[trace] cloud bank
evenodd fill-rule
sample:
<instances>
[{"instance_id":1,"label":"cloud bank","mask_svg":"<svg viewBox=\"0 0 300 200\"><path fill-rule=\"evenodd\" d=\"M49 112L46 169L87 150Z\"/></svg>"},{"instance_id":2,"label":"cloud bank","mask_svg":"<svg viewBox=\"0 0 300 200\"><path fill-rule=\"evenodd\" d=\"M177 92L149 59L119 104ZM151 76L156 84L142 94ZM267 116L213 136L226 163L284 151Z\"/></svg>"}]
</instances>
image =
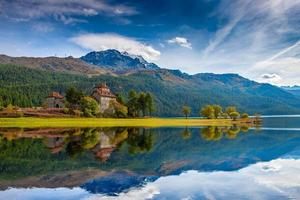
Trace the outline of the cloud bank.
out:
<instances>
[{"instance_id":1,"label":"cloud bank","mask_svg":"<svg viewBox=\"0 0 300 200\"><path fill-rule=\"evenodd\" d=\"M192 49L192 44L188 42L188 40L186 38L182 37L175 37L167 41L169 44L176 44L182 46L180 47L184 47L187 48Z\"/></svg>"},{"instance_id":2,"label":"cloud bank","mask_svg":"<svg viewBox=\"0 0 300 200\"><path fill-rule=\"evenodd\" d=\"M71 0L73 1L65 0L45 0L41 1L31 0L4 0L0 2L0 15L15 21L20 22L28 21L34 19L48 18L52 18L65 24L68 24L82 22L86 22L86 20L81 18L85 17L99 15L111 16L116 16L118 17L132 15L136 14L138 12L133 8L128 6L120 5L113 5L104 0Z\"/></svg>"},{"instance_id":3,"label":"cloud bank","mask_svg":"<svg viewBox=\"0 0 300 200\"><path fill-rule=\"evenodd\" d=\"M134 39L134 38L125 37L117 34L111 34L105 33L107 34L85 34L81 35L71 38L71 41L84 48L87 49L95 51L101 51L111 49L115 49L121 52L126 52L130 54L136 55L140 55L141 56L147 60L157 60L161 53L157 50L152 47Z\"/></svg>"}]
</instances>

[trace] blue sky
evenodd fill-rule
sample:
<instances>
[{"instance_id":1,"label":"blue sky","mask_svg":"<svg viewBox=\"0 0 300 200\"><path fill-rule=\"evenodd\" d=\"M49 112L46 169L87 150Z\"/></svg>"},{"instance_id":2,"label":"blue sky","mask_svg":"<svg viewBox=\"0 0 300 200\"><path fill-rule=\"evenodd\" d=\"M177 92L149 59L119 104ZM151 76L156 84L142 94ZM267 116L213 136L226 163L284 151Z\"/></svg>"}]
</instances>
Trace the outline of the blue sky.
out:
<instances>
[{"instance_id":1,"label":"blue sky","mask_svg":"<svg viewBox=\"0 0 300 200\"><path fill-rule=\"evenodd\" d=\"M168 0L126 0L68 0L0 0L0 54L6 54L12 56L70 56L79 57L93 50L102 50L113 48L133 54L140 54L148 60L166 68L175 68L191 74L203 72L226 73L238 73L253 80L281 85L289 85L300 84L300 0Z\"/></svg>"}]
</instances>

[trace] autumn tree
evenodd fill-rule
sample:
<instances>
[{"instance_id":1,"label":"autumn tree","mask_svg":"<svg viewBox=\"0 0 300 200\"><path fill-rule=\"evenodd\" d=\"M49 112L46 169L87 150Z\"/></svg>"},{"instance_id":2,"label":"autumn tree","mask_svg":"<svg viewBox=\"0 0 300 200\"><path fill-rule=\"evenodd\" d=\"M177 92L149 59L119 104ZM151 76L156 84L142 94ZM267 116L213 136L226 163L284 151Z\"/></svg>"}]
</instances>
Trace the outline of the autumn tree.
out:
<instances>
[{"instance_id":1,"label":"autumn tree","mask_svg":"<svg viewBox=\"0 0 300 200\"><path fill-rule=\"evenodd\" d=\"M182 112L184 115L187 120L188 115L191 113L191 108L187 106L183 106L182 108Z\"/></svg>"},{"instance_id":2,"label":"autumn tree","mask_svg":"<svg viewBox=\"0 0 300 200\"><path fill-rule=\"evenodd\" d=\"M231 112L229 115L231 119L235 120L241 115L237 112Z\"/></svg>"},{"instance_id":3,"label":"autumn tree","mask_svg":"<svg viewBox=\"0 0 300 200\"><path fill-rule=\"evenodd\" d=\"M238 112L237 111L236 107L232 106L228 106L230 107L227 107L225 113L226 111L226 113L230 118L230 113L234 112Z\"/></svg>"},{"instance_id":4,"label":"autumn tree","mask_svg":"<svg viewBox=\"0 0 300 200\"><path fill-rule=\"evenodd\" d=\"M223 113L222 108L220 105L215 105L217 104L213 105L212 106L214 110L214 116L215 118L219 118L222 114Z\"/></svg>"},{"instance_id":5,"label":"autumn tree","mask_svg":"<svg viewBox=\"0 0 300 200\"><path fill-rule=\"evenodd\" d=\"M211 119L215 118L215 111L213 106L211 105L207 105L205 106L201 109L200 114L201 115L209 119Z\"/></svg>"}]
</instances>

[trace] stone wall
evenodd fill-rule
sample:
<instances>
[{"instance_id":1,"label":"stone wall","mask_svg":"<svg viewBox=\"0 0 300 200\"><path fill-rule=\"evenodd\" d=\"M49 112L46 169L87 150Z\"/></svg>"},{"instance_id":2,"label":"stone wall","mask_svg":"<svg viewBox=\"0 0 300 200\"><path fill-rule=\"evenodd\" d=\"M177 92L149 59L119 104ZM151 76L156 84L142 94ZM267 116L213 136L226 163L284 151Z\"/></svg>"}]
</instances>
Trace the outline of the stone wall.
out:
<instances>
[{"instance_id":1,"label":"stone wall","mask_svg":"<svg viewBox=\"0 0 300 200\"><path fill-rule=\"evenodd\" d=\"M51 97L52 98L47 98L46 100L46 104L48 108L62 108L64 107L64 103L62 99L59 99Z\"/></svg>"}]
</instances>

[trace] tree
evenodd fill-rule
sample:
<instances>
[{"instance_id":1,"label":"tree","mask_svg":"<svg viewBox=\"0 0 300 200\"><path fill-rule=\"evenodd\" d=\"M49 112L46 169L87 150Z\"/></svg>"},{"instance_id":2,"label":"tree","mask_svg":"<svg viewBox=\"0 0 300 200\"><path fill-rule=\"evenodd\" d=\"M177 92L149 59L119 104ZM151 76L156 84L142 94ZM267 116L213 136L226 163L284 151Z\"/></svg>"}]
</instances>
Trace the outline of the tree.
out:
<instances>
[{"instance_id":1,"label":"tree","mask_svg":"<svg viewBox=\"0 0 300 200\"><path fill-rule=\"evenodd\" d=\"M235 120L241 115L237 112L231 112L229 115L231 119Z\"/></svg>"},{"instance_id":2,"label":"tree","mask_svg":"<svg viewBox=\"0 0 300 200\"><path fill-rule=\"evenodd\" d=\"M128 111L127 107L123 105L118 102L111 101L110 103L110 107L113 111L114 112L114 116L119 118L123 118L127 117Z\"/></svg>"},{"instance_id":3,"label":"tree","mask_svg":"<svg viewBox=\"0 0 300 200\"><path fill-rule=\"evenodd\" d=\"M137 95L136 91L132 90L129 92L127 105L128 109L128 115L132 117L134 117L138 116L138 110L139 112L138 103L138 93Z\"/></svg>"},{"instance_id":4,"label":"tree","mask_svg":"<svg viewBox=\"0 0 300 200\"><path fill-rule=\"evenodd\" d=\"M225 113L226 111L226 113L230 118L230 113L238 111L235 109L237 108L233 106L229 106L228 108L227 106Z\"/></svg>"},{"instance_id":5,"label":"tree","mask_svg":"<svg viewBox=\"0 0 300 200\"><path fill-rule=\"evenodd\" d=\"M77 90L76 88L72 86L73 87L68 88L68 90L66 92L66 99L68 103L69 103L71 107L75 107L73 106L79 105L80 101L84 96L82 91Z\"/></svg>"},{"instance_id":6,"label":"tree","mask_svg":"<svg viewBox=\"0 0 300 200\"><path fill-rule=\"evenodd\" d=\"M4 107L4 105L2 99L0 97L0 111L2 111Z\"/></svg>"},{"instance_id":7,"label":"tree","mask_svg":"<svg viewBox=\"0 0 300 200\"><path fill-rule=\"evenodd\" d=\"M187 106L183 106L182 108L182 112L185 116L186 120L188 116L191 112L191 108Z\"/></svg>"},{"instance_id":8,"label":"tree","mask_svg":"<svg viewBox=\"0 0 300 200\"><path fill-rule=\"evenodd\" d=\"M241 116L241 118L245 119L249 118L249 115L247 113L243 113Z\"/></svg>"},{"instance_id":9,"label":"tree","mask_svg":"<svg viewBox=\"0 0 300 200\"><path fill-rule=\"evenodd\" d=\"M147 103L146 94L143 92L142 91L139 95L138 100L137 99L139 111L141 111L143 116L145 116L147 108Z\"/></svg>"},{"instance_id":10,"label":"tree","mask_svg":"<svg viewBox=\"0 0 300 200\"><path fill-rule=\"evenodd\" d=\"M150 116L151 116L155 109L155 107L152 95L150 93L146 93L146 98L145 96L146 100L146 106Z\"/></svg>"},{"instance_id":11,"label":"tree","mask_svg":"<svg viewBox=\"0 0 300 200\"><path fill-rule=\"evenodd\" d=\"M99 111L99 103L98 105L97 101L90 97L86 96L87 97L83 97L80 101L80 106L82 113L83 111L84 116L89 117L95 116Z\"/></svg>"},{"instance_id":12,"label":"tree","mask_svg":"<svg viewBox=\"0 0 300 200\"><path fill-rule=\"evenodd\" d=\"M117 102L123 105L125 105L125 98L122 94L118 93L117 92L116 97Z\"/></svg>"},{"instance_id":13,"label":"tree","mask_svg":"<svg viewBox=\"0 0 300 200\"><path fill-rule=\"evenodd\" d=\"M207 105L201 109L200 114L201 115L209 119L211 119L215 118L215 111L213 106L211 105Z\"/></svg>"},{"instance_id":14,"label":"tree","mask_svg":"<svg viewBox=\"0 0 300 200\"><path fill-rule=\"evenodd\" d=\"M222 107L219 105L212 105L214 110L214 116L215 118L219 118L222 114L223 112L222 111Z\"/></svg>"}]
</instances>

